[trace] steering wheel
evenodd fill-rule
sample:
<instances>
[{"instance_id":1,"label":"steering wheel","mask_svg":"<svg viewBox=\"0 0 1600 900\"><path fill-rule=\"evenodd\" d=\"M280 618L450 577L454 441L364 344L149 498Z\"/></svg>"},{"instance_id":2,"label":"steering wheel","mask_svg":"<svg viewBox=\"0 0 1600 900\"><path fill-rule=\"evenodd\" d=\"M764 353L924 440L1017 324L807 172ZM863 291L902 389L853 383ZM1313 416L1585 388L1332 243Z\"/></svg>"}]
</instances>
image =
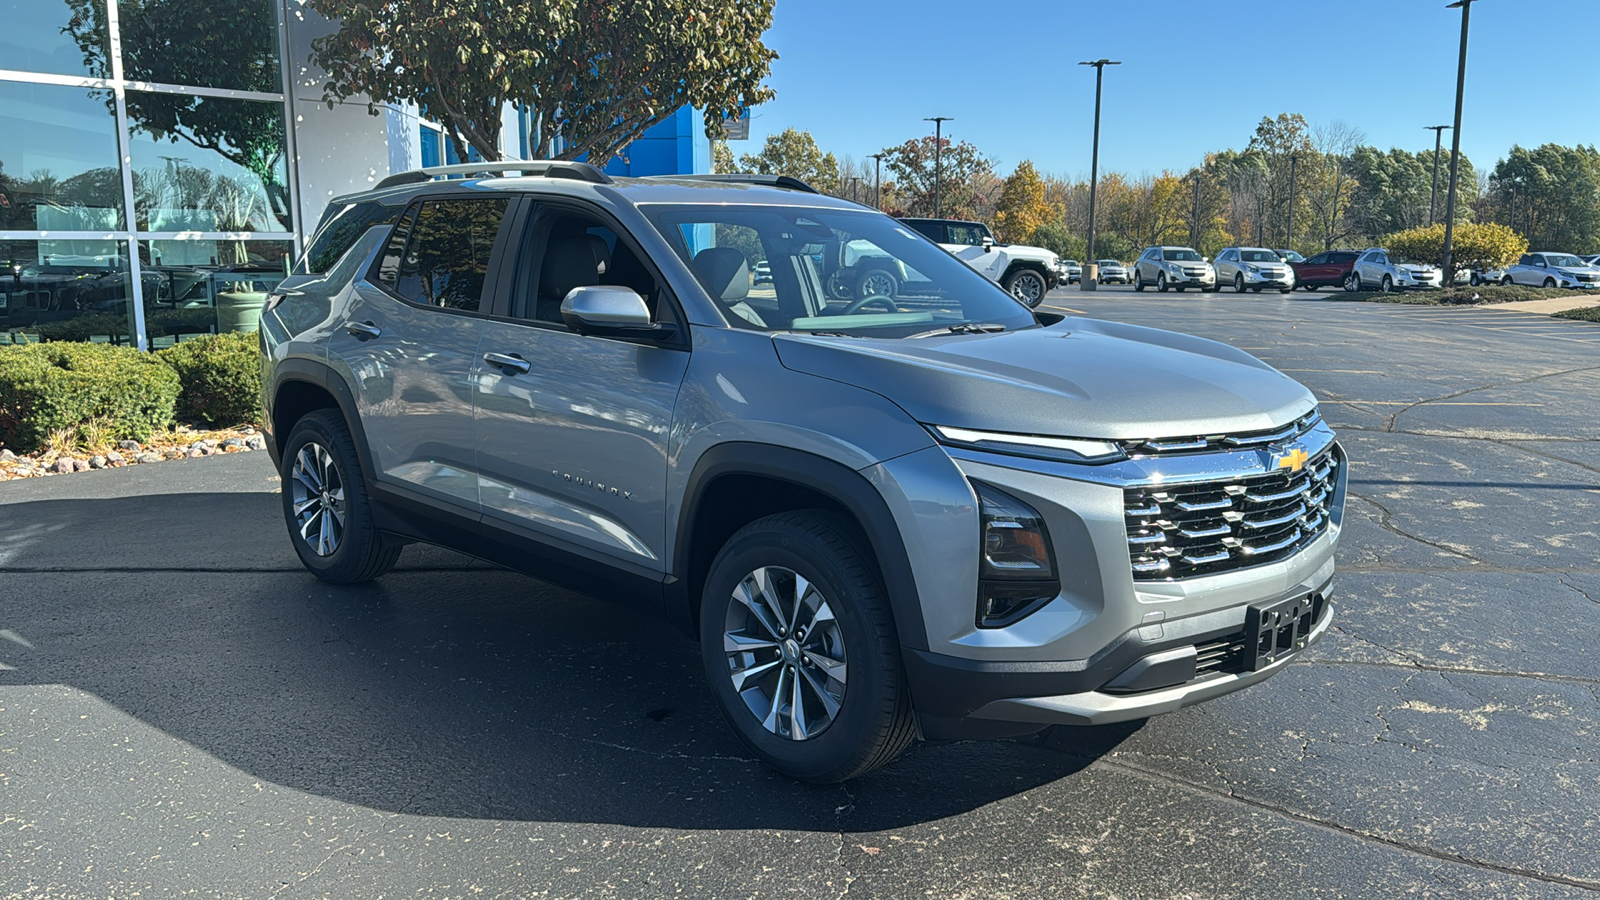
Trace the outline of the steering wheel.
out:
<instances>
[{"instance_id":1,"label":"steering wheel","mask_svg":"<svg viewBox=\"0 0 1600 900\"><path fill-rule=\"evenodd\" d=\"M834 314L839 315L847 315L855 313L869 304L880 303L886 306L888 311L892 313L899 313L900 309L891 297L881 295L867 295L852 302Z\"/></svg>"}]
</instances>

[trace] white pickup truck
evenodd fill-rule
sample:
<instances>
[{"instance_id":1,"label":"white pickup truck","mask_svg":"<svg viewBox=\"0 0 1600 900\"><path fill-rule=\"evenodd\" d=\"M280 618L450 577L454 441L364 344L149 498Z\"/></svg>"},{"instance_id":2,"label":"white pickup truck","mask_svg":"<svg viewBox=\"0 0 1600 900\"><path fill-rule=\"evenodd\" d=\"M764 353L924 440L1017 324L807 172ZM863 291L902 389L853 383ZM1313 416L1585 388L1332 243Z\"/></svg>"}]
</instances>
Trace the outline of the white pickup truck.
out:
<instances>
[{"instance_id":1,"label":"white pickup truck","mask_svg":"<svg viewBox=\"0 0 1600 900\"><path fill-rule=\"evenodd\" d=\"M914 230L939 244L972 268L998 284L1030 308L1037 307L1049 290L1061 280L1057 254L1043 248L1020 245L997 243L987 225L979 222L921 218L905 218L900 220Z\"/></svg>"}]
</instances>

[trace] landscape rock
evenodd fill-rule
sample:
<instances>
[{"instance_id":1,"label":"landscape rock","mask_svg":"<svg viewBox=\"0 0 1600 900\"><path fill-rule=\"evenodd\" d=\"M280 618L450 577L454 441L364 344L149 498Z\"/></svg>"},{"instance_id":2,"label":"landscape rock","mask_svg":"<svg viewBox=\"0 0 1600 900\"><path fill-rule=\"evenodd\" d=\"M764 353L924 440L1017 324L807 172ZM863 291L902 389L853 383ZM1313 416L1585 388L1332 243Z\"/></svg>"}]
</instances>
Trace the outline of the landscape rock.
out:
<instances>
[{"instance_id":1,"label":"landscape rock","mask_svg":"<svg viewBox=\"0 0 1600 900\"><path fill-rule=\"evenodd\" d=\"M131 440L123 440L118 442L117 449L137 453L142 451L143 447L139 442Z\"/></svg>"},{"instance_id":2,"label":"landscape rock","mask_svg":"<svg viewBox=\"0 0 1600 900\"><path fill-rule=\"evenodd\" d=\"M136 454L134 458L137 463L150 463L162 461L162 455L151 452L141 452Z\"/></svg>"},{"instance_id":3,"label":"landscape rock","mask_svg":"<svg viewBox=\"0 0 1600 900\"><path fill-rule=\"evenodd\" d=\"M105 462L112 464L121 464L125 462L125 458L121 453L114 451L108 451L104 458Z\"/></svg>"},{"instance_id":4,"label":"landscape rock","mask_svg":"<svg viewBox=\"0 0 1600 900\"><path fill-rule=\"evenodd\" d=\"M229 438L222 443L223 450L241 450L246 449L246 442L240 438Z\"/></svg>"},{"instance_id":5,"label":"landscape rock","mask_svg":"<svg viewBox=\"0 0 1600 900\"><path fill-rule=\"evenodd\" d=\"M0 449L0 462L13 462L17 457L13 452L7 449Z\"/></svg>"},{"instance_id":6,"label":"landscape rock","mask_svg":"<svg viewBox=\"0 0 1600 900\"><path fill-rule=\"evenodd\" d=\"M88 471L92 468L88 460L73 458L72 463L73 471L78 472Z\"/></svg>"},{"instance_id":7,"label":"landscape rock","mask_svg":"<svg viewBox=\"0 0 1600 900\"><path fill-rule=\"evenodd\" d=\"M263 437L259 435L253 435L245 440L246 447L251 450L266 450L266 443Z\"/></svg>"},{"instance_id":8,"label":"landscape rock","mask_svg":"<svg viewBox=\"0 0 1600 900\"><path fill-rule=\"evenodd\" d=\"M169 449L163 454L166 459L177 459L185 457L184 451L176 449Z\"/></svg>"},{"instance_id":9,"label":"landscape rock","mask_svg":"<svg viewBox=\"0 0 1600 900\"><path fill-rule=\"evenodd\" d=\"M220 441L213 439L206 439L200 442L204 447L214 449L220 446Z\"/></svg>"},{"instance_id":10,"label":"landscape rock","mask_svg":"<svg viewBox=\"0 0 1600 900\"><path fill-rule=\"evenodd\" d=\"M206 455L205 451L200 448L193 448L188 450L185 455L189 458L200 458Z\"/></svg>"},{"instance_id":11,"label":"landscape rock","mask_svg":"<svg viewBox=\"0 0 1600 900\"><path fill-rule=\"evenodd\" d=\"M68 457L61 457L56 460L52 470L58 474L69 474L75 471L74 464L74 460Z\"/></svg>"},{"instance_id":12,"label":"landscape rock","mask_svg":"<svg viewBox=\"0 0 1600 900\"><path fill-rule=\"evenodd\" d=\"M108 461L106 456L98 455L93 455L88 461L88 465L94 469L101 469L106 467Z\"/></svg>"}]
</instances>

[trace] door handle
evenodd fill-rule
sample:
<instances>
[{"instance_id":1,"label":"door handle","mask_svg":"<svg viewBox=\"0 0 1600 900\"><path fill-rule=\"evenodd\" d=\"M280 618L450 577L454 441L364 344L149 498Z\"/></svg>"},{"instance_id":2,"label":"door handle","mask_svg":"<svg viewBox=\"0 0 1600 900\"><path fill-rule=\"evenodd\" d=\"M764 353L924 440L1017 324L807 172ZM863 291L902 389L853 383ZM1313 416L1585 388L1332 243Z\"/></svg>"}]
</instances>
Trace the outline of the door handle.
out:
<instances>
[{"instance_id":1,"label":"door handle","mask_svg":"<svg viewBox=\"0 0 1600 900\"><path fill-rule=\"evenodd\" d=\"M510 370L514 373L528 373L531 369L530 362L514 354L491 352L483 355L484 362L503 370Z\"/></svg>"},{"instance_id":2,"label":"door handle","mask_svg":"<svg viewBox=\"0 0 1600 900\"><path fill-rule=\"evenodd\" d=\"M381 329L371 322L352 322L346 324L345 329L348 333L362 340L378 337L382 334Z\"/></svg>"}]
</instances>

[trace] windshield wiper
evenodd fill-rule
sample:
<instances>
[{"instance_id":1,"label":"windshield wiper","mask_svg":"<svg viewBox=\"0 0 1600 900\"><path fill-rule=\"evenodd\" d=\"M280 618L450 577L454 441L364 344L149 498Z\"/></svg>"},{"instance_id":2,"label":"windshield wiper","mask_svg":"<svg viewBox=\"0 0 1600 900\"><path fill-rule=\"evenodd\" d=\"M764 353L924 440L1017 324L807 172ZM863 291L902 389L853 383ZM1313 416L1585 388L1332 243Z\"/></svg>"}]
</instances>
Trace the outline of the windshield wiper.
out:
<instances>
[{"instance_id":1,"label":"windshield wiper","mask_svg":"<svg viewBox=\"0 0 1600 900\"><path fill-rule=\"evenodd\" d=\"M947 327L919 333L910 336L910 339L914 339L951 334L977 334L1002 332L1006 330L1004 325L997 323L985 323L963 322L951 325Z\"/></svg>"}]
</instances>

